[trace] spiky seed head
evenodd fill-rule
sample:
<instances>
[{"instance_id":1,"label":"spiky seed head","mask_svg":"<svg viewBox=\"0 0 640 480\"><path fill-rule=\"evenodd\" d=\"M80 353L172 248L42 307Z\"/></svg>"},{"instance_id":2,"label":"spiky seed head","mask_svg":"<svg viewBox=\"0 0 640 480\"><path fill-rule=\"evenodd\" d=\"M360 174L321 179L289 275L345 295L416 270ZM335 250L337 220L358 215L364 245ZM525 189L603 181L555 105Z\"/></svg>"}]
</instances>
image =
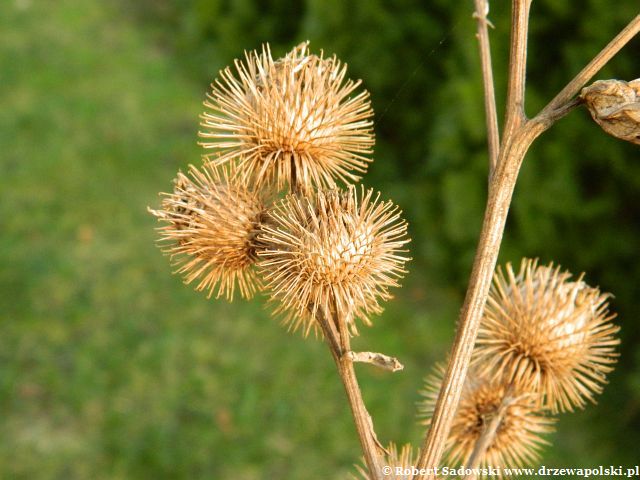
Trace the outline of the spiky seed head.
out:
<instances>
[{"instance_id":1,"label":"spiky seed head","mask_svg":"<svg viewBox=\"0 0 640 480\"><path fill-rule=\"evenodd\" d=\"M483 431L497 414L502 416L494 435L480 461L480 466L520 467L533 464L538 460L542 447L549 443L542 436L553 431L554 419L547 416L544 408L540 406L535 393L525 391L511 385L503 379L493 381L472 368L466 377L458 407L445 446L445 463L451 465L467 465L473 451ZM418 404L419 416L424 418L423 425L429 425L434 411L437 398L443 382L444 368L439 363L430 375L426 377L424 389L420 392L423 399Z\"/></svg>"},{"instance_id":2,"label":"spiky seed head","mask_svg":"<svg viewBox=\"0 0 640 480\"><path fill-rule=\"evenodd\" d=\"M250 180L259 186L267 184L282 188L285 184L303 191L311 186L322 187L333 187L337 180L347 183L357 181L367 168L374 142L371 120L373 113L367 91L356 92L361 82L346 79L346 66L334 57L326 58L308 53L308 42L304 42L278 61L273 61L268 44L260 52L254 51L245 54L245 62L235 61L236 73L228 67L220 73L204 103L206 110L201 117L201 146L214 152L208 156L217 165L233 163L239 166L237 171L246 181Z\"/></svg>"},{"instance_id":3,"label":"spiky seed head","mask_svg":"<svg viewBox=\"0 0 640 480\"><path fill-rule=\"evenodd\" d=\"M616 335L620 328L611 322L613 316L608 313L608 295L587 285L581 277L572 282L570 272L561 272L560 267L539 266L536 260L524 259L517 275L510 264L506 265L506 275L501 268L496 272L480 328L473 361L483 372L495 379L502 376L528 390L534 390L543 394L544 404L553 411L572 411L574 407L583 408L587 400L594 401L594 395L600 392L617 357L614 347L620 343Z\"/></svg>"},{"instance_id":4,"label":"spiky seed head","mask_svg":"<svg viewBox=\"0 0 640 480\"><path fill-rule=\"evenodd\" d=\"M364 323L369 324L368 315L382 312L380 301L391 298L388 288L398 286L398 280L405 272L403 266L408 259L403 248L409 241L406 235L407 223L401 219L399 208L389 201L382 203L372 190L358 189L352 186L345 190L319 191L310 196L289 195L271 211L272 224L264 228L259 240L267 247L259 252L259 267L272 298L278 305L274 313L286 312L285 322L293 329L304 326L305 335L316 325L314 320L318 310L324 314L338 310L348 315L350 326L355 334L354 317L360 318Z\"/></svg>"},{"instance_id":5,"label":"spiky seed head","mask_svg":"<svg viewBox=\"0 0 640 480\"><path fill-rule=\"evenodd\" d=\"M409 480L413 478L413 469L416 464L417 459L411 445L406 443L399 451L395 444L391 443L387 449L387 453L384 457L382 464L391 469L389 474L385 474L384 478L390 480ZM356 465L357 475L351 475L351 480L372 480L367 469L359 465Z\"/></svg>"},{"instance_id":6,"label":"spiky seed head","mask_svg":"<svg viewBox=\"0 0 640 480\"><path fill-rule=\"evenodd\" d=\"M580 97L585 102L594 121L606 132L615 137L640 145L640 78L629 82L621 80L611 79L597 81L582 90Z\"/></svg>"},{"instance_id":7,"label":"spiky seed head","mask_svg":"<svg viewBox=\"0 0 640 480\"><path fill-rule=\"evenodd\" d=\"M233 175L226 170L218 169L210 164L206 164L200 169L190 166L187 176L179 172L174 184L174 192L164 194L161 210L149 211L165 224L159 228L161 246L178 268L176 273L182 274L186 284L196 282L195 289L208 291L208 297L225 295L228 300L232 300L236 286L243 298L250 298L260 284L252 266L256 259L255 251L258 231L266 215L265 202L259 193L232 179Z\"/></svg>"}]
</instances>

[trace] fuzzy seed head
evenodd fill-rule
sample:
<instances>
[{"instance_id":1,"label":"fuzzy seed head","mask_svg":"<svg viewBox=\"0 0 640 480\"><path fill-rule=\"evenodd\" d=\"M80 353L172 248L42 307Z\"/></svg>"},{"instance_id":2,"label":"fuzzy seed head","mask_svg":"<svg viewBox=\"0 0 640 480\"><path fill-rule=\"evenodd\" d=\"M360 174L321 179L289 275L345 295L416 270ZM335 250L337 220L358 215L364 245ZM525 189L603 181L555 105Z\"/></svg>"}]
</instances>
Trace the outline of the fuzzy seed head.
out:
<instances>
[{"instance_id":1,"label":"fuzzy seed head","mask_svg":"<svg viewBox=\"0 0 640 480\"><path fill-rule=\"evenodd\" d=\"M388 454L385 455L382 464L391 468L390 473L384 476L385 480L410 480L414 477L411 472L416 463L417 458L411 444L405 444L399 451L395 444L391 443L387 449ZM356 465L357 475L351 477L352 480L370 480L371 478L366 468Z\"/></svg>"},{"instance_id":2,"label":"fuzzy seed head","mask_svg":"<svg viewBox=\"0 0 640 480\"><path fill-rule=\"evenodd\" d=\"M391 298L388 288L398 286L398 280L405 272L403 265L409 259L403 256L403 248L409 241L406 237L406 222L400 218L399 209L390 202L379 202L379 196L373 197L373 191L351 187L344 191L337 190L319 191L311 196L288 195L271 213L272 224L264 227L260 240L267 247L259 253L259 266L273 301L277 303L276 313L287 312L285 322L294 330L303 325L306 335L315 324L316 312L330 313L336 310L347 313L352 331L355 327L351 320L356 316L368 324L370 314L382 312L380 301Z\"/></svg>"},{"instance_id":3,"label":"fuzzy seed head","mask_svg":"<svg viewBox=\"0 0 640 480\"><path fill-rule=\"evenodd\" d=\"M600 392L617 357L614 347L620 343L616 335L619 328L611 322L613 316L608 313L608 295L584 283L581 277L571 282L571 274L552 266L538 266L537 261L524 258L519 273L515 274L511 265L507 264L506 275L500 268L495 275L480 328L473 361L483 373L495 379L503 377L526 390L539 392L544 400L544 405L554 411L572 411L574 407L583 408L587 400L594 401L594 395Z\"/></svg>"},{"instance_id":4,"label":"fuzzy seed head","mask_svg":"<svg viewBox=\"0 0 640 480\"><path fill-rule=\"evenodd\" d=\"M206 111L201 117L201 146L214 152L207 155L217 166L230 163L238 165L237 172L246 180L260 186L267 184L279 188L289 185L292 189L307 190L311 187L334 187L337 180L345 183L356 182L366 170L374 142L371 119L373 114L368 92L355 93L361 82L346 79L346 66L336 59L309 54L307 41L277 61L273 60L268 45L264 46L261 53L255 51L245 54L245 62L235 61L235 74L229 67L221 72L205 102Z\"/></svg>"},{"instance_id":5,"label":"fuzzy seed head","mask_svg":"<svg viewBox=\"0 0 640 480\"><path fill-rule=\"evenodd\" d=\"M485 429L496 415L502 416L497 428L486 450L479 460L481 466L506 467L521 467L533 464L539 459L541 449L547 442L542 436L553 431L555 420L545 415L545 410L540 406L535 394L521 390L501 380L495 381L478 374L477 370L472 369L468 373L450 432L445 445L445 463L451 465L467 465L477 443ZM424 418L423 425L429 425L431 420L444 375L443 365L437 365L433 373L426 378L424 390L420 392L422 399L418 405L419 416Z\"/></svg>"},{"instance_id":6,"label":"fuzzy seed head","mask_svg":"<svg viewBox=\"0 0 640 480\"><path fill-rule=\"evenodd\" d=\"M224 295L228 300L232 300L236 286L244 298L251 298L259 285L253 266L255 262L256 236L265 217L265 204L260 195L232 179L230 173L225 170L222 171L207 163L201 170L191 165L187 176L179 172L176 180L173 193L165 194L161 210L150 210L164 225L159 229L163 251L170 255L172 261L178 268L176 273L182 274L186 284L196 282L196 290L208 291L208 297Z\"/></svg>"}]
</instances>

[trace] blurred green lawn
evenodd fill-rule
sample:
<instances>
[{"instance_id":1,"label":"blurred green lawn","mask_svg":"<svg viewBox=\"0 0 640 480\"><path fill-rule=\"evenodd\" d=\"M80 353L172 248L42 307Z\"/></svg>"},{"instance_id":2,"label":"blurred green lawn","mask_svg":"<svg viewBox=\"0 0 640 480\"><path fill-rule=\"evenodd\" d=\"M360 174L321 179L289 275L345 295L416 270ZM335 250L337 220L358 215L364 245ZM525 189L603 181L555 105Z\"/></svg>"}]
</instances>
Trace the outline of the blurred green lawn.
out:
<instances>
[{"instance_id":1,"label":"blurred green lawn","mask_svg":"<svg viewBox=\"0 0 640 480\"><path fill-rule=\"evenodd\" d=\"M359 459L359 447L332 361L321 342L287 334L257 300L250 303L211 301L183 286L155 245L154 220L145 209L158 204L158 191L170 189L176 170L200 159L195 140L203 89L182 71L175 56L158 46L145 31L106 2L74 0L4 0L0 10L0 479L311 479L344 478ZM365 396L382 440L419 442L422 432L415 423L414 408L420 383L429 366L445 354L461 299L459 289L437 286L419 271L413 271L382 317L355 344L397 356L407 365L404 372L392 375L359 368ZM595 408L563 418L544 458L546 464L578 465L631 461L633 454L599 442L598 432L587 427L599 412Z\"/></svg>"}]
</instances>

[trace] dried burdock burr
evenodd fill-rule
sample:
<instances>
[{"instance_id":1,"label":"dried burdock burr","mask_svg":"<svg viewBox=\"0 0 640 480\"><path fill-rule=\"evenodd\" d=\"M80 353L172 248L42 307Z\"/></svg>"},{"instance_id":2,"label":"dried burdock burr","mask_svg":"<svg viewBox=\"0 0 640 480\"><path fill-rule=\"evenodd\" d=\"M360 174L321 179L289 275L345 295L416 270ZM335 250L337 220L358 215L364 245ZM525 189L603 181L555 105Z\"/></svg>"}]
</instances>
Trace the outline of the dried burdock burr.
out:
<instances>
[{"instance_id":1,"label":"dried burdock burr","mask_svg":"<svg viewBox=\"0 0 640 480\"><path fill-rule=\"evenodd\" d=\"M398 280L405 272L403 266L408 259L403 248L409 241L406 235L407 223L401 218L399 208L389 201L383 202L372 190L358 189L352 186L345 190L334 189L316 192L310 196L289 195L271 211L272 223L264 228L259 240L267 246L258 253L260 270L272 299L277 304L276 313L284 312L288 314L285 320L293 330L303 325L305 334L314 326L317 313L331 317L337 312L345 314L350 328L355 333L354 317L368 324L368 315L381 312L380 301L390 299L389 287L398 287Z\"/></svg>"},{"instance_id":2,"label":"dried burdock burr","mask_svg":"<svg viewBox=\"0 0 640 480\"><path fill-rule=\"evenodd\" d=\"M481 372L495 380L503 378L526 390L532 390L542 394L543 404L553 411L572 411L574 407L584 407L587 400L594 401L594 395L601 392L606 378L617 358L615 348L619 341L616 335L620 328L611 322L613 316L607 312L609 295L587 285L581 277L572 282L571 274L551 265L539 266L535 260L523 259L519 273L514 273L511 264L507 264L506 273L500 269L496 272L485 310L473 356L473 362Z\"/></svg>"},{"instance_id":3,"label":"dried burdock burr","mask_svg":"<svg viewBox=\"0 0 640 480\"><path fill-rule=\"evenodd\" d=\"M163 251L169 254L179 274L183 275L186 284L196 282L196 290L208 291L208 296L224 296L231 301L237 286L242 297L251 298L260 284L253 267L256 260L257 236L260 226L266 217L266 204L262 194L235 180L233 174L225 169L217 169L211 164L206 164L202 168L190 167L187 176L180 172L174 182L174 192L164 194L161 210L150 210L164 225L158 228L161 236L160 243Z\"/></svg>"},{"instance_id":4,"label":"dried burdock burr","mask_svg":"<svg viewBox=\"0 0 640 480\"><path fill-rule=\"evenodd\" d=\"M259 186L267 184L282 188L287 185L294 189L335 186L337 180L346 183L356 182L367 169L374 142L372 127L372 112L368 91L357 92L360 83L346 78L346 66L334 57L326 58L308 53L308 43L302 43L283 58L274 61L267 44L260 52L254 51L245 54L245 62L235 61L235 74L229 67L221 72L205 102L206 111L201 117L201 146L214 152L206 156L217 165L230 163L238 166L237 174Z\"/></svg>"},{"instance_id":5,"label":"dried burdock burr","mask_svg":"<svg viewBox=\"0 0 640 480\"><path fill-rule=\"evenodd\" d=\"M384 457L383 464L386 469L384 478L390 480L411 480L413 477L413 470L415 463L415 452L410 444L405 444L399 451L395 444L391 443L386 450L388 452ZM360 466L356 466L357 475L349 477L353 480L371 480L370 474L367 470Z\"/></svg>"},{"instance_id":6,"label":"dried burdock burr","mask_svg":"<svg viewBox=\"0 0 640 480\"><path fill-rule=\"evenodd\" d=\"M554 419L547 416L546 410L541 406L534 393L523 390L501 379L493 380L471 368L466 378L450 432L445 444L445 457L447 465L462 465L474 468L484 466L521 467L535 463L539 458L542 447L548 443L543 436L553 431ZM421 393L422 399L419 404L419 416L426 418L422 423L426 425L430 424L438 394L442 385L444 369L439 363L434 370L425 380L425 386Z\"/></svg>"},{"instance_id":7,"label":"dried burdock burr","mask_svg":"<svg viewBox=\"0 0 640 480\"><path fill-rule=\"evenodd\" d=\"M606 132L615 137L640 145L640 78L629 82L613 79L596 81L591 85L583 89L580 96L587 106L593 119Z\"/></svg>"}]
</instances>

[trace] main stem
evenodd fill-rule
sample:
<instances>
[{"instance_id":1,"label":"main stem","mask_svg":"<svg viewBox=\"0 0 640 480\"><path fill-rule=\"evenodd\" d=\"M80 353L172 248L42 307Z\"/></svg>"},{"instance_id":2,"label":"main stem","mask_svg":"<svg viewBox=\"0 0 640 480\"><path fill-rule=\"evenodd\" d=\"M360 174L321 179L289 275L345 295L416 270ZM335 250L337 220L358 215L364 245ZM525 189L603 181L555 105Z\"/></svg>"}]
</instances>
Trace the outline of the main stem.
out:
<instances>
[{"instance_id":1,"label":"main stem","mask_svg":"<svg viewBox=\"0 0 640 480\"><path fill-rule=\"evenodd\" d=\"M358 434L371 480L382 480L380 457L378 454L378 448L372 426L371 419L366 409L357 380L352 361L348 356L343 354L340 358L335 358L337 367L347 395Z\"/></svg>"},{"instance_id":2,"label":"main stem","mask_svg":"<svg viewBox=\"0 0 640 480\"><path fill-rule=\"evenodd\" d=\"M461 311L458 329L443 382L443 387L437 400L430 428L423 445L416 465L417 469L425 472L414 477L415 480L432 479L434 469L438 464L443 452L446 438L451 426L461 393L495 267L513 192L520 167L526 151L541 129L531 128L526 124L512 136L512 141L505 146L489 186L489 194L480 238L465 300Z\"/></svg>"}]
</instances>

